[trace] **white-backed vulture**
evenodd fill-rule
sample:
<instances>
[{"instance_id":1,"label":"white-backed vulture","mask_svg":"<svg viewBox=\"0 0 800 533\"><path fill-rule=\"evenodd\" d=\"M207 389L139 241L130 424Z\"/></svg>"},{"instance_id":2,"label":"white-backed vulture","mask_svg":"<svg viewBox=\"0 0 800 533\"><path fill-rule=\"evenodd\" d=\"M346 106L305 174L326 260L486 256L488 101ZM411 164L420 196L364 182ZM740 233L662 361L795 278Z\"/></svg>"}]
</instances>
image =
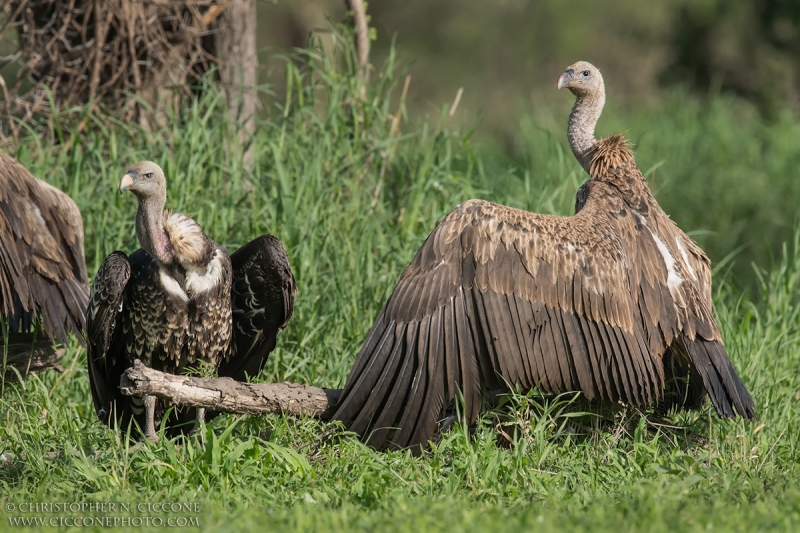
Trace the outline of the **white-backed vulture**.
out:
<instances>
[{"instance_id":1,"label":"white-backed vulture","mask_svg":"<svg viewBox=\"0 0 800 533\"><path fill-rule=\"evenodd\" d=\"M0 311L4 320L8 321L11 336L29 330L33 324L41 319L44 333L50 341L68 342L68 333L72 332L80 339L86 326L84 313L88 300L88 279L84 256L84 235L81 215L74 201L63 192L36 178L16 160L0 151Z\"/></svg>"},{"instance_id":2,"label":"white-backed vulture","mask_svg":"<svg viewBox=\"0 0 800 533\"><path fill-rule=\"evenodd\" d=\"M368 335L348 376L335 417L376 447L424 446L434 433L444 408L461 392L466 420L471 423L478 415L483 391L512 385L552 393L580 391L589 399L647 407L663 400L669 377L688 377L688 385L674 383L677 399L668 400L685 408L699 408L707 391L720 417L754 417L754 404L721 345L721 336L712 314L710 262L702 250L671 221L653 197L621 135L596 142L593 132L606 98L600 71L582 61L569 68L558 80L558 88L567 87L577 96L569 121L568 138L573 151L591 178L578 191L575 216L567 217L536 214L480 200L469 200L452 210L431 233L403 274Z\"/></svg>"},{"instance_id":3,"label":"white-backed vulture","mask_svg":"<svg viewBox=\"0 0 800 533\"><path fill-rule=\"evenodd\" d=\"M221 375L241 380L260 371L275 345L277 334L284 328L292 314L296 289L288 258L279 240L270 235L261 236L242 247L229 257L225 249L211 240L194 220L182 214L166 212L166 180L163 170L155 163L145 161L136 164L122 176L119 192L131 191L138 199L136 234L142 248L127 256L122 252L113 252L104 261L95 277L87 313L88 363L93 400L99 419L111 427L116 424L124 433L132 419L150 440L156 438L156 428L171 405L154 397L138 398L121 395L119 386L121 374L138 359L151 368L171 373L179 373L203 360ZM191 419L204 420L205 411L175 407L166 422L167 434L172 435L192 429Z\"/></svg>"}]
</instances>

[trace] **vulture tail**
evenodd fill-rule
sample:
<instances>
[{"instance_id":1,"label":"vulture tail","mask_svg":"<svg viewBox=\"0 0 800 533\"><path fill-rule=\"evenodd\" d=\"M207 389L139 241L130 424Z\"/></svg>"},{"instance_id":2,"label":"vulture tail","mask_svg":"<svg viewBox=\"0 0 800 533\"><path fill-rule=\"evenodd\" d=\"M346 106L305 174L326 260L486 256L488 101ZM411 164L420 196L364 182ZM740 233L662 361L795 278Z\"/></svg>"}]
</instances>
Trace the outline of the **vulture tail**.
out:
<instances>
[{"instance_id":1,"label":"vulture tail","mask_svg":"<svg viewBox=\"0 0 800 533\"><path fill-rule=\"evenodd\" d=\"M705 387L718 414L722 417L735 418L736 414L733 408L741 416L748 419L755 419L755 407L751 396L735 370L723 346L718 342L705 340L698 336L692 341L683 334L683 340L693 367L699 375Z\"/></svg>"}]
</instances>

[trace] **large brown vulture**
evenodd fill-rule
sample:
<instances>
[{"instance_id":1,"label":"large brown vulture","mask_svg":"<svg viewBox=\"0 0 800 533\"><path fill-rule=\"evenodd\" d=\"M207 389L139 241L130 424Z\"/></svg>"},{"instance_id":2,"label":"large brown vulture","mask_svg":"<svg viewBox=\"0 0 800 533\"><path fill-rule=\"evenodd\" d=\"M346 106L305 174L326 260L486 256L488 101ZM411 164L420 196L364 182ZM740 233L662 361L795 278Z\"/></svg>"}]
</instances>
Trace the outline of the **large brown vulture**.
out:
<instances>
[{"instance_id":1,"label":"large brown vulture","mask_svg":"<svg viewBox=\"0 0 800 533\"><path fill-rule=\"evenodd\" d=\"M230 257L224 248L212 241L195 221L185 215L166 211L166 178L158 164L145 161L136 164L123 176L119 186L120 194L128 190L138 197L136 235L142 248L128 256L116 250L106 258L95 277L87 313L88 364L93 401L99 418L110 427L118 426L124 433L132 420L136 422L134 431L143 430L146 437L156 440L156 428L172 405L150 396L143 399L121 395L119 387L121 374L138 359L151 368L171 373L180 373L203 360L221 375L241 380L260 371L292 313L296 289L288 258L280 241L271 235L264 235L241 247ZM165 422L169 436L192 429L191 420L204 421L205 411L175 407Z\"/></svg>"},{"instance_id":2,"label":"large brown vulture","mask_svg":"<svg viewBox=\"0 0 800 533\"><path fill-rule=\"evenodd\" d=\"M699 408L707 392L720 416L754 418L754 403L727 356L712 310L710 262L701 249L674 224L658 205L621 135L595 141L594 128L604 106L605 90L599 70L584 61L571 66L558 80L558 87L568 87L577 97L569 121L569 143L590 178L579 190L574 217L536 214L479 200L466 201L448 214L429 236L405 271L368 335L349 375L335 417L376 447L424 446L434 433L444 408L461 392L467 422L476 420L483 391L510 385L556 393L581 390L586 398L646 407L662 401L670 377L687 377L671 402L685 408Z\"/></svg>"},{"instance_id":3,"label":"large brown vulture","mask_svg":"<svg viewBox=\"0 0 800 533\"><path fill-rule=\"evenodd\" d=\"M88 300L88 279L84 256L84 236L81 215L75 203L64 193L35 177L15 159L0 151L0 310L3 319L8 322L12 343L15 338L32 339L30 334L25 334L35 322L42 321L43 334L51 341L67 342L70 331L80 338L85 328L85 311Z\"/></svg>"}]
</instances>

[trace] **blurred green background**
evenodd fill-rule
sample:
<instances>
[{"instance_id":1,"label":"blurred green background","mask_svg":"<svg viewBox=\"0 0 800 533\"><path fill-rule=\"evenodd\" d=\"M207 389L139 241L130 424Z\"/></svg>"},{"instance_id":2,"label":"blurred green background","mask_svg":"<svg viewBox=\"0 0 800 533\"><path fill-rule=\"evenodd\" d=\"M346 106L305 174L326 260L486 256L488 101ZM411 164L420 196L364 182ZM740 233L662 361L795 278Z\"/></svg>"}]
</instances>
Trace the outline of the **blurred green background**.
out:
<instances>
[{"instance_id":1,"label":"blurred green background","mask_svg":"<svg viewBox=\"0 0 800 533\"><path fill-rule=\"evenodd\" d=\"M603 71L609 100L598 127L598 137L624 130L635 144L637 160L666 211L705 248L716 265L731 259L738 286L747 286L754 278L753 263L768 269L783 242L790 240L797 217L800 130L796 124L800 101L800 2L793 0L670 0L661 2L560 0L386 0L369 2L367 9L376 38L372 43L371 62L378 70L394 50L402 71L412 76L405 110L412 119L437 118L462 87L463 95L451 123L473 132L471 138L490 175L511 172L521 179L506 185L510 199L524 193L525 174L532 184L551 182L553 143L567 151L565 128L573 97L555 89L556 79L566 66L578 60L589 60ZM288 48L306 46L310 33L347 19L344 0L295 0L258 3L261 80L280 94L284 64L279 58ZM557 212L568 215L571 206L555 206Z\"/></svg>"}]
</instances>

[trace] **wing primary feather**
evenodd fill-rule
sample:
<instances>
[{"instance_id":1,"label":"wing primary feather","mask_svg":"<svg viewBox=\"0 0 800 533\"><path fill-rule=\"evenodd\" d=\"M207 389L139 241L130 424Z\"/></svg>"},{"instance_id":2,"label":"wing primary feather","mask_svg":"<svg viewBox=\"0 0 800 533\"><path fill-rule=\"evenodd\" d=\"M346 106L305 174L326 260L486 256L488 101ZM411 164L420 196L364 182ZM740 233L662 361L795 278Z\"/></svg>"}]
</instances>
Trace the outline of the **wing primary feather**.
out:
<instances>
[{"instance_id":1,"label":"wing primary feather","mask_svg":"<svg viewBox=\"0 0 800 533\"><path fill-rule=\"evenodd\" d=\"M584 337L580 327L578 318L573 314L569 312L561 312L562 322L571 353L579 385L584 394L590 401L601 397L602 393L598 383L596 383L595 373L593 370L593 358L590 354L591 349L589 345L590 340Z\"/></svg>"},{"instance_id":2,"label":"wing primary feather","mask_svg":"<svg viewBox=\"0 0 800 533\"><path fill-rule=\"evenodd\" d=\"M405 344L406 330L410 327L405 324L397 324L393 333L394 340L392 349L380 374L375 382L361 411L352 424L352 430L359 433L364 433L374 419L376 415L381 413L385 408L385 403L392 390L406 349ZM414 327L417 323L412 323Z\"/></svg>"},{"instance_id":3,"label":"wing primary feather","mask_svg":"<svg viewBox=\"0 0 800 533\"><path fill-rule=\"evenodd\" d=\"M514 339L518 352L516 356L518 360L518 365L521 369L520 376L520 382L523 387L528 388L534 385L534 374L530 367L531 354L529 352L529 335L526 335L527 324L523 320L522 316L519 311L519 297L513 294L509 294L505 296L511 317L511 322L513 327Z\"/></svg>"},{"instance_id":4,"label":"wing primary feather","mask_svg":"<svg viewBox=\"0 0 800 533\"><path fill-rule=\"evenodd\" d=\"M552 322L547 311L547 306L543 306L544 316L548 317L542 322L542 335L541 342L543 351L544 359L549 381L552 388L549 392L556 393L561 393L567 390L564 373L561 368L559 353L556 349Z\"/></svg>"},{"instance_id":5,"label":"wing primary feather","mask_svg":"<svg viewBox=\"0 0 800 533\"><path fill-rule=\"evenodd\" d=\"M477 417L481 404L482 389L478 359L477 349L471 329L466 308L466 297L463 289L459 289L454 301L455 308L454 312L456 324L460 362L461 378L459 383L464 397L466 419L471 423Z\"/></svg>"},{"instance_id":6,"label":"wing primary feather","mask_svg":"<svg viewBox=\"0 0 800 533\"><path fill-rule=\"evenodd\" d=\"M420 418L425 410L430 410L431 406L424 403L429 378L429 360L433 354L429 353L437 348L430 346L435 342L436 332L440 319L439 314L441 310L437 310L421 324L420 333L420 341L417 348L417 374L411 394L399 424L399 429L393 435L389 444L394 447L404 448L414 444L411 439L413 433Z\"/></svg>"},{"instance_id":7,"label":"wing primary feather","mask_svg":"<svg viewBox=\"0 0 800 533\"><path fill-rule=\"evenodd\" d=\"M718 414L723 417L735 418L734 407L741 417L751 419L755 418L755 407L752 398L733 367L721 344L715 341L707 341L698 337L692 340L682 334L682 340L694 366L700 375Z\"/></svg>"},{"instance_id":8,"label":"wing primary feather","mask_svg":"<svg viewBox=\"0 0 800 533\"><path fill-rule=\"evenodd\" d=\"M549 307L545 306L549 316L548 327L553 342L552 346L554 351L555 359L560 370L562 388L558 391L559 393L577 390L577 379L573 379L575 367L570 350L563 336L563 327L560 320L560 311Z\"/></svg>"},{"instance_id":9,"label":"wing primary feather","mask_svg":"<svg viewBox=\"0 0 800 533\"><path fill-rule=\"evenodd\" d=\"M350 380L345 386L343 393L344 401L338 405L334 418L343 421L349 425L362 409L376 381L380 375L395 343L394 332L397 324L393 321L386 324L381 321L376 321L375 327L380 333L380 340L370 352L362 349L357 359L364 359L366 363L358 377ZM382 325L383 329L379 329Z\"/></svg>"},{"instance_id":10,"label":"wing primary feather","mask_svg":"<svg viewBox=\"0 0 800 533\"><path fill-rule=\"evenodd\" d=\"M445 353L444 352L445 373L446 377L444 393L446 398L452 398L457 387L459 386L461 378L460 359L458 349L457 326L456 326L454 313L455 311L454 298L451 297L445 306L441 308L444 314L443 328Z\"/></svg>"},{"instance_id":11,"label":"wing primary feather","mask_svg":"<svg viewBox=\"0 0 800 533\"><path fill-rule=\"evenodd\" d=\"M414 374L414 366L420 330L419 323L415 322L407 325L405 329L406 336L402 354L402 365L397 374L389 395L380 414L374 421L368 441L369 444L377 448L381 448L394 430L398 415L406 400Z\"/></svg>"},{"instance_id":12,"label":"wing primary feather","mask_svg":"<svg viewBox=\"0 0 800 533\"><path fill-rule=\"evenodd\" d=\"M475 299L475 309L481 328L485 345L494 375L507 376L508 372L499 356L497 352L497 342L496 333L492 331L489 318L489 314L492 308L487 304L487 296L478 289L473 289L473 295ZM493 376L493 381L497 381L497 378Z\"/></svg>"},{"instance_id":13,"label":"wing primary feather","mask_svg":"<svg viewBox=\"0 0 800 533\"><path fill-rule=\"evenodd\" d=\"M623 361L624 356L618 342L613 326L600 322L601 331L604 335L604 340L608 341L608 353L617 382L617 387L620 396L620 400L626 403L636 403L636 399L632 390L626 367Z\"/></svg>"},{"instance_id":14,"label":"wing primary feather","mask_svg":"<svg viewBox=\"0 0 800 533\"><path fill-rule=\"evenodd\" d=\"M644 370L641 366L641 356L638 352L636 344L632 342L629 333L619 328L613 328L619 345L621 350L621 357L622 361L625 366L630 384L635 398L631 403L638 406L647 405L650 403L650 393L648 380L646 379Z\"/></svg>"},{"instance_id":15,"label":"wing primary feather","mask_svg":"<svg viewBox=\"0 0 800 533\"><path fill-rule=\"evenodd\" d=\"M414 447L412 451L419 453L428 440L435 432L438 420L444 408L444 385L445 376L442 353L446 350L444 332L443 309L439 308L436 314L439 316L432 320L431 343L427 360L428 379L426 384L423 402L424 407L421 411L410 437L409 444Z\"/></svg>"},{"instance_id":16,"label":"wing primary feather","mask_svg":"<svg viewBox=\"0 0 800 533\"><path fill-rule=\"evenodd\" d=\"M513 330L514 326L508 296L498 293L490 293L487 299L491 301L492 313L490 322L498 340L498 358L502 359L502 364L506 368L505 379L513 385L524 385L524 371L521 359L520 347L516 340L516 336Z\"/></svg>"},{"instance_id":17,"label":"wing primary feather","mask_svg":"<svg viewBox=\"0 0 800 533\"><path fill-rule=\"evenodd\" d=\"M428 367L427 362L432 316L426 316L420 321L418 340L416 347L416 361L414 378L409 397L398 425L398 429L392 436L388 443L390 447L405 448L410 444L411 432L414 428L411 422L416 422L424 408L422 402L428 379Z\"/></svg>"}]
</instances>

